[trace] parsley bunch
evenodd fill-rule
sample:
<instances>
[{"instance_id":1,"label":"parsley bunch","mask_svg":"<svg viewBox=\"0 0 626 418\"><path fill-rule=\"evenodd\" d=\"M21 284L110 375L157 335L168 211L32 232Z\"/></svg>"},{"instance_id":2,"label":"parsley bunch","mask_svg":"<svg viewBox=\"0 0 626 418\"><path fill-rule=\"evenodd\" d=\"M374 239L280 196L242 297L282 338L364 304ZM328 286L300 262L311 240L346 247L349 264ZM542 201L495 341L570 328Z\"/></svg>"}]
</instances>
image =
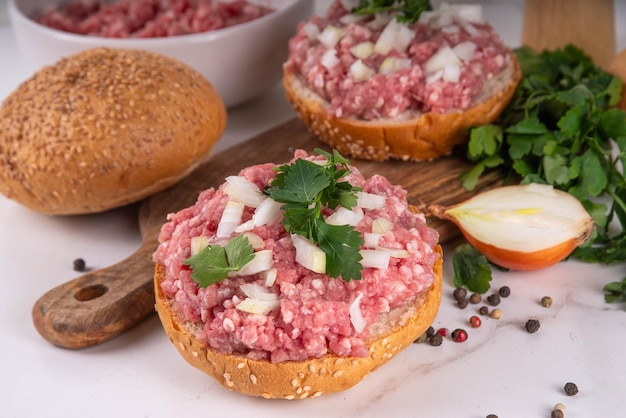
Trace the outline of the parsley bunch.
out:
<instances>
[{"instance_id":1,"label":"parsley bunch","mask_svg":"<svg viewBox=\"0 0 626 418\"><path fill-rule=\"evenodd\" d=\"M432 10L432 7L429 0L405 0L401 1L395 0L360 0L359 3L351 12L359 15L368 15L385 12L399 12L397 20L401 22L411 23L415 23L422 12Z\"/></svg>"},{"instance_id":2,"label":"parsley bunch","mask_svg":"<svg viewBox=\"0 0 626 418\"><path fill-rule=\"evenodd\" d=\"M319 164L308 160L298 159L291 164L281 166L276 169L278 173L265 192L273 199L285 205L281 206L284 211L283 224L289 233L301 235L315 242L326 254L326 273L332 277L340 277L345 281L361 278L362 265L359 263L362 258L359 251L363 241L361 234L349 225L331 225L326 223L321 213L324 208L335 209L340 205L350 210L357 202L356 191L361 190L342 180L349 172L349 161L334 150L332 154L316 148L318 154L325 156L327 160L325 164Z\"/></svg>"},{"instance_id":3,"label":"parsley bunch","mask_svg":"<svg viewBox=\"0 0 626 418\"><path fill-rule=\"evenodd\" d=\"M612 263L626 261L626 182L622 170L626 162L626 114L615 106L619 103L622 86L620 79L597 67L585 53L571 44L562 49L538 53L528 48L521 48L515 51L522 67L522 78L510 103L494 124L471 128L467 156L475 165L461 175L461 180L466 190L472 190L485 170L498 167L506 169L509 179L519 179L521 183L543 183L567 191L579 199L595 221L596 228L590 240L573 252L573 257L589 262Z\"/></svg>"}]
</instances>

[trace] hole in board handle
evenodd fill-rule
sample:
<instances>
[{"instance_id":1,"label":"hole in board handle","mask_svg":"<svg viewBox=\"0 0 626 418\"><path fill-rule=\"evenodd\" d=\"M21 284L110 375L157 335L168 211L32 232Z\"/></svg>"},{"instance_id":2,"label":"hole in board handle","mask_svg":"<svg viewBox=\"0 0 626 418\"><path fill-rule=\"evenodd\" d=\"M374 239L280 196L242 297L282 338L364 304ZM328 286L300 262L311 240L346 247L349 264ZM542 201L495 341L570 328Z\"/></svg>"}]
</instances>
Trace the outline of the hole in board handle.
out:
<instances>
[{"instance_id":1,"label":"hole in board handle","mask_svg":"<svg viewBox=\"0 0 626 418\"><path fill-rule=\"evenodd\" d=\"M103 295L108 292L108 288L104 285L99 284L93 285L79 290L74 294L74 298L79 301L89 301L97 298Z\"/></svg>"}]
</instances>

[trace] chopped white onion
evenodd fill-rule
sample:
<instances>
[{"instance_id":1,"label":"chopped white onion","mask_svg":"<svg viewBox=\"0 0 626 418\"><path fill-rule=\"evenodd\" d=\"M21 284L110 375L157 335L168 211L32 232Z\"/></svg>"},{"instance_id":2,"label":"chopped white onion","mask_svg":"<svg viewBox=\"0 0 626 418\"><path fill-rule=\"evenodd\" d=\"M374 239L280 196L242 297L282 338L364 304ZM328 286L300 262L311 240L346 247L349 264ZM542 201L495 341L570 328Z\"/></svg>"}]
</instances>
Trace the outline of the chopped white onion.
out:
<instances>
[{"instance_id":1,"label":"chopped white onion","mask_svg":"<svg viewBox=\"0 0 626 418\"><path fill-rule=\"evenodd\" d=\"M340 63L340 61L336 54L336 51L333 49L329 49L322 55L321 60L321 65L330 70Z\"/></svg>"},{"instance_id":2,"label":"chopped white onion","mask_svg":"<svg viewBox=\"0 0 626 418\"><path fill-rule=\"evenodd\" d=\"M303 25L302 30L304 34L306 34L307 38L311 40L313 40L317 38L320 33L319 27L315 24L311 22L307 22Z\"/></svg>"},{"instance_id":3,"label":"chopped white onion","mask_svg":"<svg viewBox=\"0 0 626 418\"><path fill-rule=\"evenodd\" d=\"M341 5L342 5L345 10L350 11L357 7L359 3L359 0L340 0Z\"/></svg>"},{"instance_id":4,"label":"chopped white onion","mask_svg":"<svg viewBox=\"0 0 626 418\"><path fill-rule=\"evenodd\" d=\"M194 236L196 237L192 237L190 243L190 247L191 255L194 255L198 253L208 245L208 237L206 236Z\"/></svg>"},{"instance_id":5,"label":"chopped white onion","mask_svg":"<svg viewBox=\"0 0 626 418\"><path fill-rule=\"evenodd\" d=\"M279 296L271 292L266 288L254 283L246 283L239 286L247 297L235 307L239 310L255 314L259 314L266 315L274 309L278 308L280 305Z\"/></svg>"},{"instance_id":6,"label":"chopped white onion","mask_svg":"<svg viewBox=\"0 0 626 418\"><path fill-rule=\"evenodd\" d=\"M379 73L387 75L391 74L403 69L410 69L412 64L411 59L407 58L390 57L386 57L380 65L379 68Z\"/></svg>"},{"instance_id":7,"label":"chopped white onion","mask_svg":"<svg viewBox=\"0 0 626 418\"><path fill-rule=\"evenodd\" d=\"M229 237L242 222L242 217L245 205L241 202L233 200L229 200L226 205L218 225L216 236L220 238Z\"/></svg>"},{"instance_id":8,"label":"chopped white onion","mask_svg":"<svg viewBox=\"0 0 626 418\"><path fill-rule=\"evenodd\" d=\"M482 5L478 4L453 4L449 6L455 11L457 17L465 20L469 22L480 23L484 22L483 12Z\"/></svg>"},{"instance_id":9,"label":"chopped white onion","mask_svg":"<svg viewBox=\"0 0 626 418\"><path fill-rule=\"evenodd\" d=\"M271 301L277 299L277 294L273 293L266 287L260 285L256 283L248 282L250 283L244 283L239 286L242 291L247 297L262 300L267 300Z\"/></svg>"},{"instance_id":10,"label":"chopped white onion","mask_svg":"<svg viewBox=\"0 0 626 418\"><path fill-rule=\"evenodd\" d=\"M455 65L460 66L463 64L454 52L448 45L443 45L424 65L424 70L427 75L435 73L440 70L444 70L445 72L445 67L449 65Z\"/></svg>"},{"instance_id":11,"label":"chopped white onion","mask_svg":"<svg viewBox=\"0 0 626 418\"><path fill-rule=\"evenodd\" d=\"M250 232L245 232L241 235L244 235L246 237L253 248L255 250L259 250L265 247L265 243L261 237L257 234Z\"/></svg>"},{"instance_id":12,"label":"chopped white onion","mask_svg":"<svg viewBox=\"0 0 626 418\"><path fill-rule=\"evenodd\" d=\"M254 258L238 270L232 275L239 276L244 276L253 275L267 270L273 267L273 250L262 250L254 253Z\"/></svg>"},{"instance_id":13,"label":"chopped white onion","mask_svg":"<svg viewBox=\"0 0 626 418\"><path fill-rule=\"evenodd\" d=\"M384 28L374 46L374 51L382 55L385 55L394 48L398 52L404 52L407 48L415 36L415 32L410 27L405 24L398 22L397 19L391 19Z\"/></svg>"},{"instance_id":14,"label":"chopped white onion","mask_svg":"<svg viewBox=\"0 0 626 418\"><path fill-rule=\"evenodd\" d=\"M391 256L389 252L373 249L361 249L360 253L362 257L361 263L364 268L368 268L387 269Z\"/></svg>"},{"instance_id":15,"label":"chopped white onion","mask_svg":"<svg viewBox=\"0 0 626 418\"><path fill-rule=\"evenodd\" d=\"M332 225L346 225L355 226L363 219L364 215L363 211L360 207L356 207L352 210L348 209L344 207L339 207L338 209L326 218L326 223Z\"/></svg>"},{"instance_id":16,"label":"chopped white onion","mask_svg":"<svg viewBox=\"0 0 626 418\"><path fill-rule=\"evenodd\" d=\"M427 84L429 84L437 81L441 79L442 79L444 70L443 69L428 75L427 76L425 80Z\"/></svg>"},{"instance_id":17,"label":"chopped white onion","mask_svg":"<svg viewBox=\"0 0 626 418\"><path fill-rule=\"evenodd\" d=\"M259 226L275 224L281 221L282 217L282 212L281 208L282 204L270 198L266 198L255 210L252 219L254 222L255 226Z\"/></svg>"},{"instance_id":18,"label":"chopped white onion","mask_svg":"<svg viewBox=\"0 0 626 418\"><path fill-rule=\"evenodd\" d=\"M382 235L378 233L366 232L363 234L364 242L364 247L369 248L374 248L378 247L380 240Z\"/></svg>"},{"instance_id":19,"label":"chopped white onion","mask_svg":"<svg viewBox=\"0 0 626 418\"><path fill-rule=\"evenodd\" d=\"M334 48L341 39L346 35L346 31L335 26L329 24L317 37L317 38L321 44L328 48Z\"/></svg>"},{"instance_id":20,"label":"chopped white onion","mask_svg":"<svg viewBox=\"0 0 626 418\"><path fill-rule=\"evenodd\" d=\"M339 18L339 21L347 25L349 24L353 24L361 21L365 19L367 17L365 16L358 15L350 13L344 15Z\"/></svg>"},{"instance_id":21,"label":"chopped white onion","mask_svg":"<svg viewBox=\"0 0 626 418\"><path fill-rule=\"evenodd\" d=\"M266 198L262 193L258 186L241 176L229 176L225 178L226 184L224 187L224 192L229 195L233 199L243 203L247 206L255 208Z\"/></svg>"},{"instance_id":22,"label":"chopped white onion","mask_svg":"<svg viewBox=\"0 0 626 418\"><path fill-rule=\"evenodd\" d=\"M374 14L374 18L366 24L370 29L377 30L383 28L393 19L395 19L395 15L389 12L383 12Z\"/></svg>"},{"instance_id":23,"label":"chopped white onion","mask_svg":"<svg viewBox=\"0 0 626 418\"><path fill-rule=\"evenodd\" d=\"M460 66L456 65L446 65L444 69L442 77L444 81L450 82L453 83L459 83L461 69Z\"/></svg>"},{"instance_id":24,"label":"chopped white onion","mask_svg":"<svg viewBox=\"0 0 626 418\"><path fill-rule=\"evenodd\" d=\"M376 72L365 64L363 62L361 59L359 59L352 63L349 69L349 73L351 78L356 82L360 82L365 81L371 78Z\"/></svg>"},{"instance_id":25,"label":"chopped white onion","mask_svg":"<svg viewBox=\"0 0 626 418\"><path fill-rule=\"evenodd\" d=\"M374 233L383 235L389 232L393 229L393 224L389 219L380 217L380 218L375 219L372 224L372 232Z\"/></svg>"},{"instance_id":26,"label":"chopped white onion","mask_svg":"<svg viewBox=\"0 0 626 418\"><path fill-rule=\"evenodd\" d=\"M362 207L360 208L371 210L380 209L384 207L386 203L386 195L381 195L359 191L356 193L357 197L357 206Z\"/></svg>"},{"instance_id":27,"label":"chopped white onion","mask_svg":"<svg viewBox=\"0 0 626 418\"><path fill-rule=\"evenodd\" d=\"M360 302L363 297L363 292L358 292L357 296L351 304L349 308L349 313L351 322L357 333L361 332L365 329L366 323L360 308Z\"/></svg>"},{"instance_id":28,"label":"chopped white onion","mask_svg":"<svg viewBox=\"0 0 626 418\"><path fill-rule=\"evenodd\" d=\"M365 41L352 46L350 49L351 54L357 58L362 59L366 59L374 53L374 43L370 41Z\"/></svg>"},{"instance_id":29,"label":"chopped white onion","mask_svg":"<svg viewBox=\"0 0 626 418\"><path fill-rule=\"evenodd\" d=\"M456 45L452 48L453 52L463 61L472 61L475 57L475 52L478 46L474 42L470 41L465 41Z\"/></svg>"},{"instance_id":30,"label":"chopped white onion","mask_svg":"<svg viewBox=\"0 0 626 418\"><path fill-rule=\"evenodd\" d=\"M260 277L264 280L266 286L269 287L273 286L276 280L277 276L277 267L273 267L269 269L260 273Z\"/></svg>"},{"instance_id":31,"label":"chopped white onion","mask_svg":"<svg viewBox=\"0 0 626 418\"><path fill-rule=\"evenodd\" d=\"M411 256L411 254L405 249L390 248L378 246L374 248L379 251L387 252L391 257L396 258L407 258Z\"/></svg>"},{"instance_id":32,"label":"chopped white onion","mask_svg":"<svg viewBox=\"0 0 626 418\"><path fill-rule=\"evenodd\" d=\"M326 254L310 240L299 235L293 234L291 236L296 252L296 262L308 269L317 273L326 273Z\"/></svg>"}]
</instances>

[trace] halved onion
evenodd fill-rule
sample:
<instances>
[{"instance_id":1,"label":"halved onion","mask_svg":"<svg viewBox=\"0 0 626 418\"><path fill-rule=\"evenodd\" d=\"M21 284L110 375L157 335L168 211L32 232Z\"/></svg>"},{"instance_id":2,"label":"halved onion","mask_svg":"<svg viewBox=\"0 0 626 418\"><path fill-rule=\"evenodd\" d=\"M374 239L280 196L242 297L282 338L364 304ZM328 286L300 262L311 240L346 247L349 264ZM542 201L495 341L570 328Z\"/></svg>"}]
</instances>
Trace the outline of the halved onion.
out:
<instances>
[{"instance_id":1,"label":"halved onion","mask_svg":"<svg viewBox=\"0 0 626 418\"><path fill-rule=\"evenodd\" d=\"M428 208L432 215L455 223L468 241L490 261L503 267L516 270L532 270L550 266L564 259L578 246L588 239L594 227L594 221L579 201L572 195L548 185L530 184L496 188L479 194L460 204L445 208L435 205Z\"/></svg>"},{"instance_id":2,"label":"halved onion","mask_svg":"<svg viewBox=\"0 0 626 418\"><path fill-rule=\"evenodd\" d=\"M296 262L308 269L317 273L326 273L326 254L310 240L301 236L293 233L291 236L296 252Z\"/></svg>"}]
</instances>

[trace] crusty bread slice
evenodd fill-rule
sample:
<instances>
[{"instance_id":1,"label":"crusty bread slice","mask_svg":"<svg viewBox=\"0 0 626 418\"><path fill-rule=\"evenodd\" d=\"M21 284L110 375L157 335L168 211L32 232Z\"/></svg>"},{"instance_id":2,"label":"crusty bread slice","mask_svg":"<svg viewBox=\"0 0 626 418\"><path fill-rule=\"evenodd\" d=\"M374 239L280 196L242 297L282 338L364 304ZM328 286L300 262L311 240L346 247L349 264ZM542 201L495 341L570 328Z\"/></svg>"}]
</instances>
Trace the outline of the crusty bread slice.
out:
<instances>
[{"instance_id":1,"label":"crusty bread slice","mask_svg":"<svg viewBox=\"0 0 626 418\"><path fill-rule=\"evenodd\" d=\"M155 270L155 283L156 309L165 330L173 344L188 363L210 375L227 388L247 395L258 396L266 398L299 399L316 397L322 394L345 390L355 385L369 373L388 361L424 333L434 320L441 302L442 288L442 251L440 246L435 249L441 254L433 268L435 281L425 293L418 296L413 302L381 316L378 322L370 326L371 337L368 343L370 353L368 357L339 357L331 354L301 362L291 361L276 363L249 359L243 355L230 355L217 352L195 338L192 324L185 323L177 311L175 301L164 296L160 284L165 278L165 266L157 264Z\"/></svg>"},{"instance_id":2,"label":"crusty bread slice","mask_svg":"<svg viewBox=\"0 0 626 418\"><path fill-rule=\"evenodd\" d=\"M369 121L352 118L335 118L328 115L328 102L307 87L299 75L285 70L283 82L287 97L305 124L319 139L340 151L343 155L368 160L386 160L391 158L417 161L434 159L451 153L453 147L466 141L469 127L490 123L496 119L509 102L521 77L521 70L516 56L512 53L510 63L502 72L488 80L471 108L464 111L453 111L442 114L431 112L427 113L407 112L391 118Z\"/></svg>"}]
</instances>

